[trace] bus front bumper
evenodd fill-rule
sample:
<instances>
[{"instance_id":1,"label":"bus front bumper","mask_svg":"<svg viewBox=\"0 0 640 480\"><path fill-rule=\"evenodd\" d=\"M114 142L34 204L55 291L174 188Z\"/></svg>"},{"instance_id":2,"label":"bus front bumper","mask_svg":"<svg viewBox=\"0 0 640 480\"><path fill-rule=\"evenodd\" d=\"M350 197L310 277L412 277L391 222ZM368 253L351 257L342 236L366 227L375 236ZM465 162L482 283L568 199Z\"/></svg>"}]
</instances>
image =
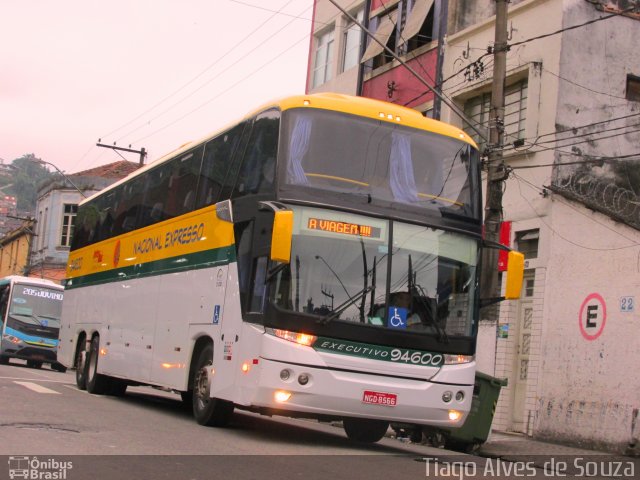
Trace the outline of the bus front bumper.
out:
<instances>
[{"instance_id":1,"label":"bus front bumper","mask_svg":"<svg viewBox=\"0 0 640 480\"><path fill-rule=\"evenodd\" d=\"M446 427L462 426L471 406L473 385L457 385L431 382L426 380L401 378L361 372L312 367L261 359L259 371L252 393L250 404L252 408L285 411L281 414L327 417L356 417L385 420L402 423L424 424Z\"/></svg>"}]
</instances>

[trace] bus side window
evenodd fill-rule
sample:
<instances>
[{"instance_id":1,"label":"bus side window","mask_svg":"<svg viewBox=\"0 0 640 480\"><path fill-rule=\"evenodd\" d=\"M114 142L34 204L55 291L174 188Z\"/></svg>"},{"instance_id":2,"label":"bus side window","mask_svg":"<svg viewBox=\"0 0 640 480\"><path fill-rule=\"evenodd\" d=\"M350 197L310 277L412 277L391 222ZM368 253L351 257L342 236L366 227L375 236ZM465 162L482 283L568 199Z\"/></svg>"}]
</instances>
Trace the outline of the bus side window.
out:
<instances>
[{"instance_id":1,"label":"bus side window","mask_svg":"<svg viewBox=\"0 0 640 480\"><path fill-rule=\"evenodd\" d=\"M4 286L0 291L0 326L4 321L7 310L9 293L9 286Z\"/></svg>"},{"instance_id":2,"label":"bus side window","mask_svg":"<svg viewBox=\"0 0 640 480\"><path fill-rule=\"evenodd\" d=\"M167 199L164 211L165 217L170 218L193 210L195 202L195 194L197 186L197 182L201 164L203 152L203 148L201 147L184 154L179 158L172 161L173 166L168 184Z\"/></svg>"},{"instance_id":3,"label":"bus side window","mask_svg":"<svg viewBox=\"0 0 640 480\"><path fill-rule=\"evenodd\" d=\"M115 216L115 220L111 235L116 236L128 232L137 228L137 220L144 191L144 183L142 177L138 177L126 185L122 191Z\"/></svg>"},{"instance_id":4,"label":"bus side window","mask_svg":"<svg viewBox=\"0 0 640 480\"><path fill-rule=\"evenodd\" d=\"M167 200L167 193L169 189L169 182L174 170L174 161L162 164L154 169L149 171L145 187L144 199L142 207L142 215L140 221L139 228L157 223L169 217L165 212L165 203Z\"/></svg>"},{"instance_id":5,"label":"bus side window","mask_svg":"<svg viewBox=\"0 0 640 480\"><path fill-rule=\"evenodd\" d=\"M229 172L233 153L237 146L245 124L242 124L229 131L209 141L206 145L204 151L204 156L198 184L198 190L195 208L198 209L224 199L221 194L225 180Z\"/></svg>"},{"instance_id":6,"label":"bus side window","mask_svg":"<svg viewBox=\"0 0 640 480\"><path fill-rule=\"evenodd\" d=\"M237 198L244 195L260 193L268 193L274 190L275 164L277 151L280 115L277 110L270 110L257 115L248 145L242 160L240 171L232 197Z\"/></svg>"}]
</instances>

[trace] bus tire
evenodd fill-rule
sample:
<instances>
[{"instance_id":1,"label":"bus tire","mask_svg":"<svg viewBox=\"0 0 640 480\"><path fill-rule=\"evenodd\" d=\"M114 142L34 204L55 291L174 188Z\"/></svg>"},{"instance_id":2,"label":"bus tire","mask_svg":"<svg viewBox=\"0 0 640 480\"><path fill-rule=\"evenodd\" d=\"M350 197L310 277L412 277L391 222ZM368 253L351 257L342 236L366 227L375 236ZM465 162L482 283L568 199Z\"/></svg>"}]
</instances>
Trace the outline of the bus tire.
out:
<instances>
[{"instance_id":1,"label":"bus tire","mask_svg":"<svg viewBox=\"0 0 640 480\"><path fill-rule=\"evenodd\" d=\"M128 385L125 381L120 379L110 377L112 378L108 378L108 386L106 392L107 394L112 396L121 397L125 395Z\"/></svg>"},{"instance_id":2,"label":"bus tire","mask_svg":"<svg viewBox=\"0 0 640 480\"><path fill-rule=\"evenodd\" d=\"M200 425L220 427L226 426L230 422L234 408L234 403L210 397L210 380L211 368L213 357L213 349L212 345L206 345L199 353L194 372L192 403L194 417Z\"/></svg>"},{"instance_id":3,"label":"bus tire","mask_svg":"<svg viewBox=\"0 0 640 480\"><path fill-rule=\"evenodd\" d=\"M92 340L87 358L86 379L86 388L89 393L99 395L106 393L109 381L109 378L101 374L97 374L97 370L99 355L99 343L100 341L99 336L95 336Z\"/></svg>"},{"instance_id":4,"label":"bus tire","mask_svg":"<svg viewBox=\"0 0 640 480\"><path fill-rule=\"evenodd\" d=\"M192 389L187 391L182 391L180 392L181 398L181 402L182 408L186 411L192 411L193 409L193 393Z\"/></svg>"},{"instance_id":5,"label":"bus tire","mask_svg":"<svg viewBox=\"0 0 640 480\"><path fill-rule=\"evenodd\" d=\"M27 360L27 367L32 368L40 369L42 366L42 362L31 360Z\"/></svg>"},{"instance_id":6,"label":"bus tire","mask_svg":"<svg viewBox=\"0 0 640 480\"><path fill-rule=\"evenodd\" d=\"M0 365L5 365L9 364L9 357L2 355L0 355Z\"/></svg>"},{"instance_id":7,"label":"bus tire","mask_svg":"<svg viewBox=\"0 0 640 480\"><path fill-rule=\"evenodd\" d=\"M87 386L86 385L87 372L88 364L87 360L86 341L84 336L80 338L75 360L74 361L75 371L76 385L79 390L86 390Z\"/></svg>"},{"instance_id":8,"label":"bus tire","mask_svg":"<svg viewBox=\"0 0 640 480\"><path fill-rule=\"evenodd\" d=\"M59 363L55 363L51 365L52 370L54 370L61 373L65 373L67 369L66 367Z\"/></svg>"},{"instance_id":9,"label":"bus tire","mask_svg":"<svg viewBox=\"0 0 640 480\"><path fill-rule=\"evenodd\" d=\"M384 437L389 427L389 422L379 420L375 420L356 418L345 418L343 421L343 425L345 432L350 440L363 443L373 443L377 442Z\"/></svg>"}]
</instances>

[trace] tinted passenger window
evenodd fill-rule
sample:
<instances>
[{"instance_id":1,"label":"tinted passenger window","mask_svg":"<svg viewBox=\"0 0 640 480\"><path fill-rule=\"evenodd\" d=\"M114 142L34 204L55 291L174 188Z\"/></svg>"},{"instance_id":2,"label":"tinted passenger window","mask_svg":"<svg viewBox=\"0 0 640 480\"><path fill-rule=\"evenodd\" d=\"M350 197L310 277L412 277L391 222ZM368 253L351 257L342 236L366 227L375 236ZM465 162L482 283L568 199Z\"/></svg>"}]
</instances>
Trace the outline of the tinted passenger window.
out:
<instances>
[{"instance_id":1,"label":"tinted passenger window","mask_svg":"<svg viewBox=\"0 0 640 480\"><path fill-rule=\"evenodd\" d=\"M244 195L270 192L274 190L275 170L279 134L280 112L276 110L271 110L257 115L242 161L238 177L232 197L236 198Z\"/></svg>"},{"instance_id":2,"label":"tinted passenger window","mask_svg":"<svg viewBox=\"0 0 640 480\"><path fill-rule=\"evenodd\" d=\"M201 208L223 199L222 192L224 184L235 181L226 179L229 175L234 151L236 150L245 124L242 124L229 131L209 141L204 148L204 156L198 189L198 194L196 204L196 208Z\"/></svg>"}]
</instances>

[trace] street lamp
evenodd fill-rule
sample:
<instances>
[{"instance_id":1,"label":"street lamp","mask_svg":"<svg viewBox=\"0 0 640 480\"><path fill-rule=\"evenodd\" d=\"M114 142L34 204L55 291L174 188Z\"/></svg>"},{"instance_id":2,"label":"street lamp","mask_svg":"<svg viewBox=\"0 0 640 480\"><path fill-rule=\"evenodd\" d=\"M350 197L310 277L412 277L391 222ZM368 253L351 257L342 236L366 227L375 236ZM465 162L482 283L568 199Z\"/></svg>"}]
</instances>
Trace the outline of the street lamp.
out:
<instances>
[{"instance_id":1,"label":"street lamp","mask_svg":"<svg viewBox=\"0 0 640 480\"><path fill-rule=\"evenodd\" d=\"M58 173L63 176L65 180L67 180L84 198L88 198L87 197L84 192L77 187L65 173L64 173L54 164L50 162L39 159L33 159L30 161L32 161L39 164L44 164L52 166Z\"/></svg>"}]
</instances>

